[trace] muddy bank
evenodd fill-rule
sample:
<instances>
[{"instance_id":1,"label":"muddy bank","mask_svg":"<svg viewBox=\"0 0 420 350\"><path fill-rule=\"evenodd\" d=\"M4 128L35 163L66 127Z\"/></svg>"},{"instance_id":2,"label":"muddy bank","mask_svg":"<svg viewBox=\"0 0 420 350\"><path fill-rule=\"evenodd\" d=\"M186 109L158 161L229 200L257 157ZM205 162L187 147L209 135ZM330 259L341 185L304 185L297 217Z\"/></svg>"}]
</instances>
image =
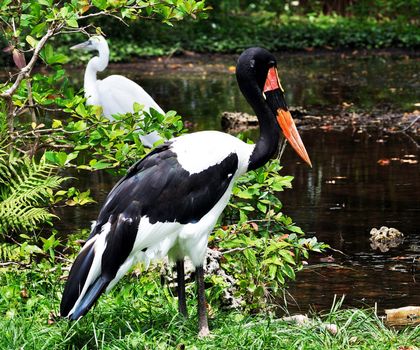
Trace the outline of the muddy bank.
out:
<instances>
[{"instance_id":1,"label":"muddy bank","mask_svg":"<svg viewBox=\"0 0 420 350\"><path fill-rule=\"evenodd\" d=\"M378 130L382 130L386 133L405 133L412 136L418 141L420 141L420 110L415 110L411 112L396 112L379 110L367 112L359 112L343 109L330 114L322 115L315 113L308 114L302 113L295 114L296 122L299 127L303 129L307 129L320 128L326 130L343 130L349 128L362 131L369 131L374 129Z\"/></svg>"},{"instance_id":2,"label":"muddy bank","mask_svg":"<svg viewBox=\"0 0 420 350\"><path fill-rule=\"evenodd\" d=\"M240 54L200 53L185 50L172 55L162 56L140 57L136 59L128 61L123 61L116 63L111 62L107 69L116 69L122 65L128 70L132 69L144 74L163 74L168 73L168 70L189 73L203 73L207 74L214 73L229 73L233 74L237 59ZM340 59L365 58L374 56L379 57L399 57L403 59L420 57L420 50L387 49L367 50L327 50L315 49L317 50L286 51L274 53L280 60L284 60L314 57L339 57ZM71 60L72 64L67 65L69 69L76 69L86 64L82 63L79 64L77 60Z\"/></svg>"},{"instance_id":3,"label":"muddy bank","mask_svg":"<svg viewBox=\"0 0 420 350\"><path fill-rule=\"evenodd\" d=\"M322 114L318 111L314 111L310 112L301 107L289 107L298 127L303 130L320 129L327 131L342 131L346 129L352 129L356 132L371 131L382 131L386 134L399 133L403 134L420 149L420 110L415 110L412 112L393 112L380 110L368 112L359 112L353 111L349 108L338 109L327 114ZM245 113L229 112L223 112L221 118L222 126L224 130L235 133L244 131L251 128L258 128L258 124L256 116Z\"/></svg>"}]
</instances>

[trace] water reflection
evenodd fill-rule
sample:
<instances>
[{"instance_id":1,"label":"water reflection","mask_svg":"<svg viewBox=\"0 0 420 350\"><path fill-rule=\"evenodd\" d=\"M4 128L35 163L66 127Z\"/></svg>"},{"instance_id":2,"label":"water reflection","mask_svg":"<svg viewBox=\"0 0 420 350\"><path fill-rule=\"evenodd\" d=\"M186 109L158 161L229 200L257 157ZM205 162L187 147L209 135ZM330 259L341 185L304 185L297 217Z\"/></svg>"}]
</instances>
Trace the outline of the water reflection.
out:
<instances>
[{"instance_id":1,"label":"water reflection","mask_svg":"<svg viewBox=\"0 0 420 350\"><path fill-rule=\"evenodd\" d=\"M285 173L295 174L294 187L292 191L286 191L281 198L288 214L308 233L340 250L346 255L334 254L336 261L344 264L345 268L338 267L333 264L314 269L310 268L299 275L298 281L293 283L289 291L298 302L299 306L306 309L308 304L313 304L318 308L327 308L334 294L348 294L346 304L354 305L379 303L379 308L393 307L419 303L420 284L415 282L415 274L420 275L419 266L413 263L420 246L420 232L417 218L420 214L420 165L399 162L406 155L418 154L416 148L400 135L388 137L375 133L354 133L351 129L344 132L329 132L314 130L305 132L303 139L310 153L314 166L312 170L297 163L294 155L290 150L284 155ZM385 226L398 228L406 236L402 245L385 253L371 249L369 237L371 228ZM378 159L395 159L388 165L378 165Z\"/></svg>"},{"instance_id":2,"label":"water reflection","mask_svg":"<svg viewBox=\"0 0 420 350\"><path fill-rule=\"evenodd\" d=\"M368 233L372 227L393 226L397 224L403 233L415 234L418 227L416 220L420 212L420 200L414 193L420 193L420 164L406 164L399 161L406 155L417 154L417 149L402 136L396 135L389 137L384 137L378 134L343 132L313 130L305 132L303 138L313 160L314 168L310 169L296 163L294 154L290 151L284 155L285 172L295 176L293 193L287 192L282 198L286 207L294 208L290 215L308 232L316 232L323 240L332 239L331 243L339 249L346 248L347 243L336 234L330 237L328 231L337 233L351 231L354 238L361 234ZM362 247L360 239L352 239L350 244L357 245L354 251L370 248L367 240ZM379 165L377 160L384 159L396 159L386 166ZM295 196L297 190L303 197Z\"/></svg>"}]
</instances>

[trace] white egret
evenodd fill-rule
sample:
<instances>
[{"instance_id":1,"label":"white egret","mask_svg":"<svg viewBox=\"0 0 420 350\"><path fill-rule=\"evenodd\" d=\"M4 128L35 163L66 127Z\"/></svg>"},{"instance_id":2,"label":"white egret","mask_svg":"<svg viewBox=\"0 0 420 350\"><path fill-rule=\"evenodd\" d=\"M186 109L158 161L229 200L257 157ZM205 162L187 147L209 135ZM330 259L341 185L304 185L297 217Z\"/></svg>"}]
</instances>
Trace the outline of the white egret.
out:
<instances>
[{"instance_id":1,"label":"white egret","mask_svg":"<svg viewBox=\"0 0 420 350\"><path fill-rule=\"evenodd\" d=\"M84 92L88 105L97 105L102 107L104 116L111 120L115 120L112 115L133 112L133 105L136 102L144 106L144 111L149 112L151 107L160 113L165 114L163 110L143 88L131 80L121 75L111 75L102 80L97 79L97 73L104 71L108 65L109 59L109 48L106 39L102 36L93 36L87 41L71 47L72 50L98 51L98 56L94 57L88 62L84 76ZM154 143L163 138L155 131L146 135L140 137L142 143L148 147L152 147Z\"/></svg>"},{"instance_id":2,"label":"white egret","mask_svg":"<svg viewBox=\"0 0 420 350\"><path fill-rule=\"evenodd\" d=\"M145 157L130 168L126 176L121 179L110 192L88 239L72 266L61 302L61 315L74 320L86 314L102 293L110 290L135 263L143 261L147 266L152 259L158 259L167 255L177 263L178 296L179 310L182 314L187 315L185 296L184 259L188 255L196 269L198 295L199 335L209 334L204 288L203 265L209 235L230 198L234 181L247 171L260 167L276 154L281 137L281 131L299 155L310 165L310 160L286 104L278 76L275 57L263 48L252 48L243 52L238 61L236 74L239 87L258 117L260 128L260 137L255 145L248 144L231 135L216 131L203 131L184 135L168 141L154 149Z\"/></svg>"}]
</instances>

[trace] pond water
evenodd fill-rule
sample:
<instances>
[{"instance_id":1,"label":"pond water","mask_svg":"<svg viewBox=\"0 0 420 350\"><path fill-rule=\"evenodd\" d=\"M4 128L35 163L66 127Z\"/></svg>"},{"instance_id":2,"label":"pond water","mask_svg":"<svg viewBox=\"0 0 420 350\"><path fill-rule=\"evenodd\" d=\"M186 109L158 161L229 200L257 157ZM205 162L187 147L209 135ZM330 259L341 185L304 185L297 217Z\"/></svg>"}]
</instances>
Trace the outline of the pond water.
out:
<instances>
[{"instance_id":1,"label":"pond water","mask_svg":"<svg viewBox=\"0 0 420 350\"><path fill-rule=\"evenodd\" d=\"M377 131L360 131L350 128L344 131L308 130L301 132L313 164L312 169L302 164L289 148L281 159L285 166L283 174L294 174L293 189L285 191L281 197L285 211L310 236L315 236L343 253L333 252L330 260L315 256L289 289L289 310L328 309L331 305L334 295L346 294L345 305L372 306L377 302L380 309L420 303L420 263L413 260L420 255L420 170L418 149L402 134L384 135ZM279 71L289 105L328 112L344 104L353 104L363 110L377 109L412 110L418 102L420 59L399 54L363 56L351 55L289 55L279 58ZM237 111L252 112L240 93L230 66L235 64L234 58L219 62L201 62L210 69L185 71L174 67L158 71L150 71L147 67L118 65L108 69L106 73L123 74L140 83L158 102L166 110L175 109L190 122L193 130L220 129L220 114L224 111ZM401 245L386 252L372 249L369 239L371 228L383 225L399 229L406 237ZM65 209L64 217L56 227L69 233L89 225L89 221L95 219L100 204L85 208ZM97 173L81 179L80 188L91 188L100 203L117 180L103 173ZM387 166L377 162L381 159L391 159Z\"/></svg>"},{"instance_id":2,"label":"pond water","mask_svg":"<svg viewBox=\"0 0 420 350\"><path fill-rule=\"evenodd\" d=\"M407 159L418 159L417 149L401 135L389 137L376 133L356 133L352 130L341 132L328 132L317 130L304 132L304 141L310 151L314 169L308 169L295 161L292 151L285 155L284 164L284 172L295 176L292 190L284 193L282 200L286 211L302 228L310 236L315 235L318 239L327 243L345 254L333 253L330 262L322 262L315 257L309 262L321 264L315 267L311 265L300 274L289 290L299 307L306 309L309 304L318 309L324 309L331 304L334 294L347 294L345 305L378 305L379 309L416 304L420 303L420 262L414 263L414 259L420 255L420 231L419 227L420 207L420 164L403 163ZM370 233L371 228L380 226L394 227L401 231L405 237L401 245L386 252L371 248ZM378 164L379 159L395 159L387 165Z\"/></svg>"}]
</instances>

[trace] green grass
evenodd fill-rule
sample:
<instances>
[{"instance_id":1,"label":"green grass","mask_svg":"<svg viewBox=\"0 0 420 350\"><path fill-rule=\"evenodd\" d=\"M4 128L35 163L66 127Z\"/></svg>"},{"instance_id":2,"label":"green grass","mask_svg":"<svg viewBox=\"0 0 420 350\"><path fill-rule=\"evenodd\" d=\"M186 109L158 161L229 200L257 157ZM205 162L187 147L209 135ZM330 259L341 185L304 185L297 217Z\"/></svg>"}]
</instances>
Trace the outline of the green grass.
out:
<instances>
[{"instance_id":1,"label":"green grass","mask_svg":"<svg viewBox=\"0 0 420 350\"><path fill-rule=\"evenodd\" d=\"M420 342L420 326L400 330L388 329L370 310L340 309L338 303L331 311L321 315L312 315L313 322L307 325L290 324L269 315L244 316L238 311L214 311L210 319L211 337L204 339L197 339L197 319L195 311L196 307L191 286L189 288L189 303L190 317L186 321L178 315L176 301L168 288L160 287L159 276L127 277L108 295L101 298L96 308L78 322L70 322L51 316L58 313L59 298L64 282L59 278L62 274L60 266L54 270L48 270L45 264L40 271L20 270L13 268L0 270L0 349L184 349L304 349L396 349L400 346L415 348ZM338 332L335 336L324 329L322 323L335 323L338 327Z\"/></svg>"}]
</instances>

